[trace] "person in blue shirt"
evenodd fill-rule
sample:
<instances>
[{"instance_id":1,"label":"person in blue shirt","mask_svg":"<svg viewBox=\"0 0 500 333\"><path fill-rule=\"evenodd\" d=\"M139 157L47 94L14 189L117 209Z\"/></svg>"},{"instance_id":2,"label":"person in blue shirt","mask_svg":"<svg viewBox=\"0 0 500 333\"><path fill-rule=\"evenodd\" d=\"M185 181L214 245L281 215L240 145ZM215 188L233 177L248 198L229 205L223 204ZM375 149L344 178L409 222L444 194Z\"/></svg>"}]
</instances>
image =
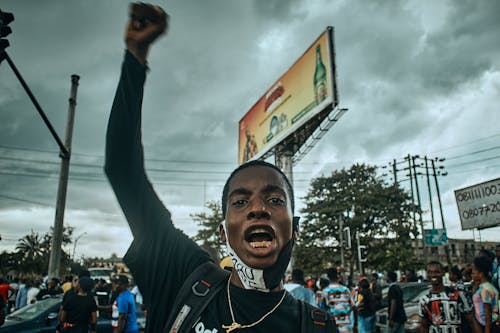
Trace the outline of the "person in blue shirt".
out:
<instances>
[{"instance_id":1,"label":"person in blue shirt","mask_svg":"<svg viewBox=\"0 0 500 333\"><path fill-rule=\"evenodd\" d=\"M317 307L315 296L314 292L304 286L305 285L304 274L303 270L297 268L292 271L292 281L284 285L285 289L293 296L298 299Z\"/></svg>"},{"instance_id":2,"label":"person in blue shirt","mask_svg":"<svg viewBox=\"0 0 500 333\"><path fill-rule=\"evenodd\" d=\"M116 285L116 290L119 294L113 304L113 326L114 332L121 333L138 333L138 327L137 323L135 302L134 295L128 290L129 280L125 275L119 275L115 281Z\"/></svg>"}]
</instances>

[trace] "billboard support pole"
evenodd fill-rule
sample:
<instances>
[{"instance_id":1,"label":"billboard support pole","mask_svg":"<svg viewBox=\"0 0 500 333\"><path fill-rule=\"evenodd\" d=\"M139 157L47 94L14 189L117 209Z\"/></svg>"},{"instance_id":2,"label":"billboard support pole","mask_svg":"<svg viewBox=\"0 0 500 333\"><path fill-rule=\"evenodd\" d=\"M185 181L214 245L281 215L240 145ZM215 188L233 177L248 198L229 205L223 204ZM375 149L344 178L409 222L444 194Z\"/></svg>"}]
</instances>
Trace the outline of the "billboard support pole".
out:
<instances>
[{"instance_id":1,"label":"billboard support pole","mask_svg":"<svg viewBox=\"0 0 500 333\"><path fill-rule=\"evenodd\" d=\"M280 150L276 152L275 159L275 165L282 170L289 180L293 187L293 152L288 150L286 150L280 151Z\"/></svg>"}]
</instances>

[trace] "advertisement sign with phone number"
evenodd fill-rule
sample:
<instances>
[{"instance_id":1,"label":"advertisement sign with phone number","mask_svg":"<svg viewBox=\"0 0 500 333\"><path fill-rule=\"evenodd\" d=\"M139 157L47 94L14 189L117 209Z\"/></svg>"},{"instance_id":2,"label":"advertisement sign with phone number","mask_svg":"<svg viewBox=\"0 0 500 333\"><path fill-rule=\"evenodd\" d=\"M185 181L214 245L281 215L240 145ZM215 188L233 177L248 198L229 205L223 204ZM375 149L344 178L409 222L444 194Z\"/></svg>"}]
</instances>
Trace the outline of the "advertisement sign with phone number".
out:
<instances>
[{"instance_id":1,"label":"advertisement sign with phone number","mask_svg":"<svg viewBox=\"0 0 500 333\"><path fill-rule=\"evenodd\" d=\"M455 190L455 196L462 226L462 230L478 228L479 229L498 226L500 225L500 178L499 178L458 190Z\"/></svg>"}]
</instances>

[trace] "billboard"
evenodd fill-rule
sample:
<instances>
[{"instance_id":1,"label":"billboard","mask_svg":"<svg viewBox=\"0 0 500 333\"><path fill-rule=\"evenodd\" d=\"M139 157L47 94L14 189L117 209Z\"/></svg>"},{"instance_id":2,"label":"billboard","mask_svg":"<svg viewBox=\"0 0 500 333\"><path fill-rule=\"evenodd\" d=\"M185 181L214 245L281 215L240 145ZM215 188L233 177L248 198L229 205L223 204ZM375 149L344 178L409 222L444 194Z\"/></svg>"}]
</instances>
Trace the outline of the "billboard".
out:
<instances>
[{"instance_id":1,"label":"billboard","mask_svg":"<svg viewBox=\"0 0 500 333\"><path fill-rule=\"evenodd\" d=\"M463 189L455 190L455 196L459 213L462 229L462 230L478 228L478 229L497 226L500 225L500 178L499 178L471 186Z\"/></svg>"},{"instance_id":2,"label":"billboard","mask_svg":"<svg viewBox=\"0 0 500 333\"><path fill-rule=\"evenodd\" d=\"M252 107L239 122L239 138L238 159L239 165L251 159L257 159L261 157L316 115L327 109L337 105L333 43L333 27L328 27L305 52L266 92Z\"/></svg>"}]
</instances>

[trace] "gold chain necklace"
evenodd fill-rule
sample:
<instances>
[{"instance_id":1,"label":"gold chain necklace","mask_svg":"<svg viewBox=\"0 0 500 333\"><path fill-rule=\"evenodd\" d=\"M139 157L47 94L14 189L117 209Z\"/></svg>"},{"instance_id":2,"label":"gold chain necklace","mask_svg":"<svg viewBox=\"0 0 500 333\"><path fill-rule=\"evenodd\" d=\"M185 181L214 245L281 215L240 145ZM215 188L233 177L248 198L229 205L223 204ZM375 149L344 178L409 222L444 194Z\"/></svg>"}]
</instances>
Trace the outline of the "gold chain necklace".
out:
<instances>
[{"instance_id":1,"label":"gold chain necklace","mask_svg":"<svg viewBox=\"0 0 500 333\"><path fill-rule=\"evenodd\" d=\"M227 296L232 322L230 325L222 325L222 328L226 330L226 333L229 333L234 330L248 328L252 327L260 323L261 322L271 314L280 306L284 299L286 294L286 290L283 290L283 294L281 298L277 304L269 311L265 314L258 320L255 322L251 324L246 325L242 325L236 322L235 319L233 311L229 288L230 286L230 278L228 279L227 288Z\"/></svg>"}]
</instances>

